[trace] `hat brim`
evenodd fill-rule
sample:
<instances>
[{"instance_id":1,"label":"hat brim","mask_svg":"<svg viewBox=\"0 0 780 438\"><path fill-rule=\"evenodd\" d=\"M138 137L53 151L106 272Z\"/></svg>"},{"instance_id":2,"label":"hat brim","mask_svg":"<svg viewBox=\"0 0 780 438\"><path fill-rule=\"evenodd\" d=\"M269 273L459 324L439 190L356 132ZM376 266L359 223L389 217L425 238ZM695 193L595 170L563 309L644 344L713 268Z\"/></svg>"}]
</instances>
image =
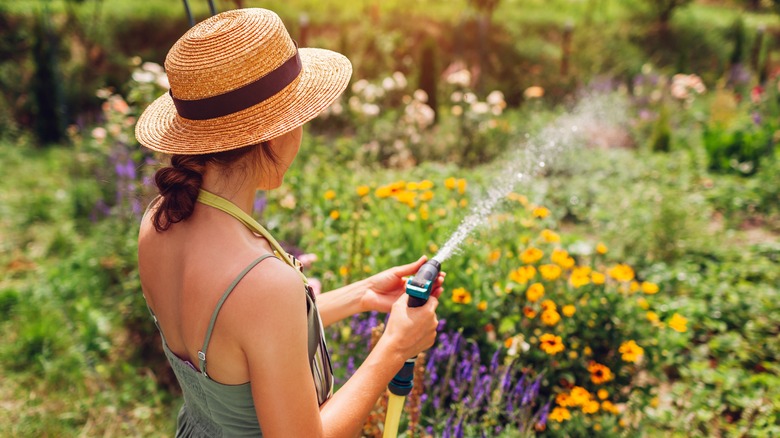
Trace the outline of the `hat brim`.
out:
<instances>
[{"instance_id":1,"label":"hat brim","mask_svg":"<svg viewBox=\"0 0 780 438\"><path fill-rule=\"evenodd\" d=\"M352 72L351 62L344 56L330 50L302 47L299 51L302 67L301 73L293 82L271 98L241 111L217 118L202 120L191 120L179 116L169 94L165 93L148 106L139 118L135 129L136 137L140 144L150 149L168 154L191 155L220 152L260 143L275 138L292 130L315 118L341 95L348 85Z\"/></svg>"}]
</instances>

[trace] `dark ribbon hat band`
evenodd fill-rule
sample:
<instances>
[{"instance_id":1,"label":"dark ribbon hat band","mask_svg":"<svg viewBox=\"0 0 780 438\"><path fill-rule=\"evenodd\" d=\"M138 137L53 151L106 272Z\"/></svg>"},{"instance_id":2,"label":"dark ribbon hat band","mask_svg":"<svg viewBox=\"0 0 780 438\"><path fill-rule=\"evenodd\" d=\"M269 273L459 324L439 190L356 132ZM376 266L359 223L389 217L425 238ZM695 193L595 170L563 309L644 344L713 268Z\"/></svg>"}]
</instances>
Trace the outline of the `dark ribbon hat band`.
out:
<instances>
[{"instance_id":1,"label":"dark ribbon hat band","mask_svg":"<svg viewBox=\"0 0 780 438\"><path fill-rule=\"evenodd\" d=\"M302 66L296 43L296 54L280 66L269 73L253 82L226 93L206 98L194 100L187 100L175 98L170 90L169 93L172 98L178 114L182 117L193 120L205 120L224 116L238 112L260 103L275 95L291 83L300 74Z\"/></svg>"}]
</instances>

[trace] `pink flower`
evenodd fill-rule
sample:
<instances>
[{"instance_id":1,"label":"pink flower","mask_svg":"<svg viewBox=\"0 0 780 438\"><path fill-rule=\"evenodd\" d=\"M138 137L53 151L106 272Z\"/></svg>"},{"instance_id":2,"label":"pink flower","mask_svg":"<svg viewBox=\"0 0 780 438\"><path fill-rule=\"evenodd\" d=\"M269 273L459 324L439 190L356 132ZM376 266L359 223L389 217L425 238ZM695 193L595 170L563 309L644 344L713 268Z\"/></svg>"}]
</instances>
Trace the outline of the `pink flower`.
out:
<instances>
[{"instance_id":1,"label":"pink flower","mask_svg":"<svg viewBox=\"0 0 780 438\"><path fill-rule=\"evenodd\" d=\"M318 279L314 278L308 278L308 283L312 290L315 296L320 295L322 292L322 285L321 283Z\"/></svg>"}]
</instances>

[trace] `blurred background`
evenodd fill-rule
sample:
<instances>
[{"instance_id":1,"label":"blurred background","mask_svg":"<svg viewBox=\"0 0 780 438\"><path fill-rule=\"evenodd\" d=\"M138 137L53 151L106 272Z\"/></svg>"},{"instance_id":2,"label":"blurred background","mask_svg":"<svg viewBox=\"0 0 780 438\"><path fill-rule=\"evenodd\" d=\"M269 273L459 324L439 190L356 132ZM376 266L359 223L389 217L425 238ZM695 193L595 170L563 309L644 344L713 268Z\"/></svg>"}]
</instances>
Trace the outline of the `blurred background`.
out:
<instances>
[{"instance_id":1,"label":"blurred background","mask_svg":"<svg viewBox=\"0 0 780 438\"><path fill-rule=\"evenodd\" d=\"M307 126L302 150L281 189L257 195L254 215L294 253L310 261L307 273L327 290L439 250L467 215L477 212L480 225L443 266L448 273L438 342L420 362L415 392L408 399L400 436L780 436L780 160L780 4L772 0L323 0L256 1L0 0L0 368L0 436L170 436L182 398L141 295L135 259L138 222L155 191L151 178L163 158L139 147L132 131L145 106L169 88L163 65L168 48L194 23L229 8L262 7L276 11L301 47L322 47L344 53L354 64L353 80L342 98ZM328 328L338 385L350 377L381 333L384 316L369 313ZM364 427L364 436L380 436L385 407L381 399ZM525 176L507 185L507 169ZM481 216L487 198L499 204Z\"/></svg>"}]
</instances>

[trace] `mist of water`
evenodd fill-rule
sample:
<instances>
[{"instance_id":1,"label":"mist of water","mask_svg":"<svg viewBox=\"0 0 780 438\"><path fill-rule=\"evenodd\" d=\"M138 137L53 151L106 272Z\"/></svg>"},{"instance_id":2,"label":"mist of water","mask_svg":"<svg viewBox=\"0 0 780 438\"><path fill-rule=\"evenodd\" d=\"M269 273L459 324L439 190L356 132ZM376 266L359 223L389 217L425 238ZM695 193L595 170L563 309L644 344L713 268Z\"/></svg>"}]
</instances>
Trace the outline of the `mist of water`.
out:
<instances>
[{"instance_id":1,"label":"mist of water","mask_svg":"<svg viewBox=\"0 0 780 438\"><path fill-rule=\"evenodd\" d=\"M527 135L523 147L511 152L504 160L507 164L497 171L497 176L477 202L473 203L470 211L447 241L433 258L441 263L457 253L466 238L477 228L484 223L504 198L522 184L529 184L541 174L559 164L563 156L573 152L598 130L609 129L625 122L626 114L625 102L613 96L583 96L574 107L548 124L536 135Z\"/></svg>"}]
</instances>

